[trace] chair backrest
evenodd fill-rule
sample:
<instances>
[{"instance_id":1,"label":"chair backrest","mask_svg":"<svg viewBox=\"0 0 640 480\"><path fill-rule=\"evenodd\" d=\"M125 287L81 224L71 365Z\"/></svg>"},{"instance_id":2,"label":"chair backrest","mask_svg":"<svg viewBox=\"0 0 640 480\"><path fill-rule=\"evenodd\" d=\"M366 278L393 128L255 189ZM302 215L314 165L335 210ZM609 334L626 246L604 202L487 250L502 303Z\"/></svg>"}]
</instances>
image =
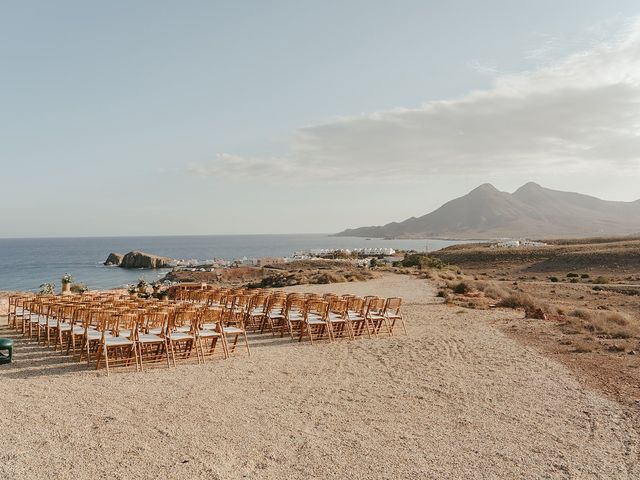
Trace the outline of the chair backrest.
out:
<instances>
[{"instance_id":1,"label":"chair backrest","mask_svg":"<svg viewBox=\"0 0 640 480\"><path fill-rule=\"evenodd\" d=\"M378 314L382 314L384 310L386 301L384 299L376 297L369 297L366 309L366 315Z\"/></svg>"},{"instance_id":2,"label":"chair backrest","mask_svg":"<svg viewBox=\"0 0 640 480\"><path fill-rule=\"evenodd\" d=\"M329 301L329 311L332 313L337 314L343 317L346 315L348 303L347 300L343 299L334 298Z\"/></svg>"},{"instance_id":3,"label":"chair backrest","mask_svg":"<svg viewBox=\"0 0 640 480\"><path fill-rule=\"evenodd\" d=\"M400 311L402 304L402 298L398 297L391 297L387 299L386 304L384 309L385 313L391 313L397 315L401 312Z\"/></svg>"},{"instance_id":4,"label":"chair backrest","mask_svg":"<svg viewBox=\"0 0 640 480\"><path fill-rule=\"evenodd\" d=\"M348 305L348 310L352 312L354 312L358 314L363 314L364 312L365 304L364 299L363 299L359 297L352 296L354 297L350 297L347 299Z\"/></svg>"},{"instance_id":5,"label":"chair backrest","mask_svg":"<svg viewBox=\"0 0 640 480\"><path fill-rule=\"evenodd\" d=\"M149 333L150 330L155 329L159 329L163 334L166 330L167 324L168 324L169 312L161 310L155 310L157 311L148 312L143 318L140 322L141 327L140 330L143 333Z\"/></svg>"},{"instance_id":6,"label":"chair backrest","mask_svg":"<svg viewBox=\"0 0 640 480\"><path fill-rule=\"evenodd\" d=\"M299 295L294 295L296 296L291 296L287 298L285 310L287 315L293 312L297 312L301 314L306 310L308 301L303 296Z\"/></svg>"},{"instance_id":7,"label":"chair backrest","mask_svg":"<svg viewBox=\"0 0 640 480\"><path fill-rule=\"evenodd\" d=\"M306 320L309 314L314 314L319 316L322 320L326 320L328 312L329 305L327 301L323 300L312 299L307 302L306 308L304 312L305 318Z\"/></svg>"},{"instance_id":8,"label":"chair backrest","mask_svg":"<svg viewBox=\"0 0 640 480\"><path fill-rule=\"evenodd\" d=\"M274 296L269 297L266 312L269 313L283 313L285 309L286 305L286 299L280 296Z\"/></svg>"},{"instance_id":9,"label":"chair backrest","mask_svg":"<svg viewBox=\"0 0 640 480\"><path fill-rule=\"evenodd\" d=\"M216 331L221 331L222 325L222 316L223 310L218 308L204 308L200 313L197 326L198 330L202 329L204 325L216 324Z\"/></svg>"}]
</instances>

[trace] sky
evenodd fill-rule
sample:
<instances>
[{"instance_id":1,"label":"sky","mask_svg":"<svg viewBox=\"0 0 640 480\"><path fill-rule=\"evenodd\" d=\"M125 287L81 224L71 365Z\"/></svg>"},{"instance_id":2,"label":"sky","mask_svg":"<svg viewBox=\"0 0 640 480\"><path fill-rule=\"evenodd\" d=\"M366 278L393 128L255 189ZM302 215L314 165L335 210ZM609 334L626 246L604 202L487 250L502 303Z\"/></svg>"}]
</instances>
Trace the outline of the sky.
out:
<instances>
[{"instance_id":1,"label":"sky","mask_svg":"<svg viewBox=\"0 0 640 480\"><path fill-rule=\"evenodd\" d=\"M3 200L0 204L0 237L44 236L284 233L330 233L357 226L382 224L424 214L486 182L508 192L531 180L550 188L580 192L611 200L633 201L640 198L640 9L637 1L540 0L536 1L332 1L59 1L0 0L0 177Z\"/></svg>"}]
</instances>

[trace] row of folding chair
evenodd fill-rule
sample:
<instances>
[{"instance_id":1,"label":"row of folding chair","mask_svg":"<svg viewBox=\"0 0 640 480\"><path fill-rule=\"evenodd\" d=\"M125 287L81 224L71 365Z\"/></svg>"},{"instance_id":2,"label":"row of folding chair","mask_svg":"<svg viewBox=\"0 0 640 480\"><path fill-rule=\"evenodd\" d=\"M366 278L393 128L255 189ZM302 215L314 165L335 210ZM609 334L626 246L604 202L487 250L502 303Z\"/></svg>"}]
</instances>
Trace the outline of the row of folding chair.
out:
<instances>
[{"instance_id":1,"label":"row of folding chair","mask_svg":"<svg viewBox=\"0 0 640 480\"><path fill-rule=\"evenodd\" d=\"M207 356L213 356L218 343L222 343L222 355L226 358L235 351L239 340L243 340L249 355L250 351L248 339L242 322L238 322L237 313L224 308L216 308L182 302L156 302L137 299L120 298L115 296L96 298L80 296L59 297L53 296L16 295L9 298L9 324L38 342L62 351L67 354L79 355L79 361L95 359L97 369L103 362L108 371L114 360L127 365L134 361L137 369L142 369L145 360L156 361L164 357L168 366L171 361L176 365L176 355L188 359L195 348L199 364Z\"/></svg>"}]
</instances>

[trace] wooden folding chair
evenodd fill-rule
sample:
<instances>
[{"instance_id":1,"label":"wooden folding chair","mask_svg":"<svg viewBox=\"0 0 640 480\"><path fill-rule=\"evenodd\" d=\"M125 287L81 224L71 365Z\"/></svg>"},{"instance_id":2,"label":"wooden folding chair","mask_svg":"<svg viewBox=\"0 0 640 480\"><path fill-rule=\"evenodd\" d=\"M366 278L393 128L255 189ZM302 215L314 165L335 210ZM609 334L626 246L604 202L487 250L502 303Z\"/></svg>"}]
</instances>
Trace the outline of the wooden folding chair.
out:
<instances>
[{"instance_id":1,"label":"wooden folding chair","mask_svg":"<svg viewBox=\"0 0 640 480\"><path fill-rule=\"evenodd\" d=\"M367 324L370 328L375 337L382 332L382 327L384 326L387 334L391 335L391 331L384 315L385 299L374 297L370 297L368 301L365 313L365 319Z\"/></svg>"},{"instance_id":2,"label":"wooden folding chair","mask_svg":"<svg viewBox=\"0 0 640 480\"><path fill-rule=\"evenodd\" d=\"M219 340L222 345L223 358L227 358L228 354L227 347L223 333L222 316L223 311L219 308L213 308L205 307L200 312L198 320L198 326L196 330L197 344L204 363L205 356L213 357Z\"/></svg>"},{"instance_id":3,"label":"wooden folding chair","mask_svg":"<svg viewBox=\"0 0 640 480\"><path fill-rule=\"evenodd\" d=\"M402 298L398 297L391 297L387 299L384 309L383 314L387 322L391 334L393 334L393 330L395 326L396 322L400 322L404 331L405 335L407 335L406 327L401 310L402 302Z\"/></svg>"},{"instance_id":4,"label":"wooden folding chair","mask_svg":"<svg viewBox=\"0 0 640 480\"><path fill-rule=\"evenodd\" d=\"M172 358L174 366L176 366L176 350L180 353L182 353L183 359L189 358L193 349L196 344L196 335L197 321L196 310L179 310L170 315L165 335ZM197 354L198 363L200 363L200 358Z\"/></svg>"},{"instance_id":5,"label":"wooden folding chair","mask_svg":"<svg viewBox=\"0 0 640 480\"><path fill-rule=\"evenodd\" d=\"M164 357L167 367L170 368L169 352L169 348L167 340L165 336L167 326L169 319L169 313L162 310L148 311L138 321L138 327L136 330L136 340L138 347L140 366L142 372L144 363L160 363Z\"/></svg>"},{"instance_id":6,"label":"wooden folding chair","mask_svg":"<svg viewBox=\"0 0 640 480\"><path fill-rule=\"evenodd\" d=\"M291 339L294 340L294 331L302 332L305 317L304 317L307 306L307 300L304 295L295 293L287 295L287 298L285 312L285 320ZM284 330L283 330L280 335L283 336Z\"/></svg>"},{"instance_id":7,"label":"wooden folding chair","mask_svg":"<svg viewBox=\"0 0 640 480\"><path fill-rule=\"evenodd\" d=\"M104 359L107 375L110 375L110 366L120 365L129 366L133 356L137 371L139 367L137 351L137 345L135 339L135 333L138 317L135 313L115 313L111 311L102 314L98 328L101 334L101 336L96 356L96 370L100 369L100 363ZM129 336L121 335L120 329L122 325L122 331L129 331Z\"/></svg>"},{"instance_id":8,"label":"wooden folding chair","mask_svg":"<svg viewBox=\"0 0 640 480\"><path fill-rule=\"evenodd\" d=\"M353 334L347 313L347 308L348 304L347 300L339 299L336 297L330 297L329 303L328 326L331 336L334 340L337 338L343 338L346 336L353 339Z\"/></svg>"},{"instance_id":9,"label":"wooden folding chair","mask_svg":"<svg viewBox=\"0 0 640 480\"><path fill-rule=\"evenodd\" d=\"M354 296L349 296L347 299L347 317L351 330L353 338L357 338L362 337L365 332L370 339L371 336L371 331L368 323L365 318L364 303L364 299Z\"/></svg>"},{"instance_id":10,"label":"wooden folding chair","mask_svg":"<svg viewBox=\"0 0 640 480\"><path fill-rule=\"evenodd\" d=\"M314 336L316 341L325 337L330 341L332 341L328 319L328 301L314 299L312 300L308 300L304 312L303 323L298 341L302 341L305 333L313 346Z\"/></svg>"},{"instance_id":11,"label":"wooden folding chair","mask_svg":"<svg viewBox=\"0 0 640 480\"><path fill-rule=\"evenodd\" d=\"M261 323L260 333L263 333L266 327L268 326L274 336L276 331L284 328L285 318L286 298L280 295L275 295L270 296L267 304L266 311Z\"/></svg>"},{"instance_id":12,"label":"wooden folding chair","mask_svg":"<svg viewBox=\"0 0 640 480\"><path fill-rule=\"evenodd\" d=\"M240 312L236 311L234 306L223 308L221 319L223 339L227 352L227 356L234 352L240 337L243 337L248 355L251 355L246 329L244 323L244 312ZM233 338L231 343L228 338Z\"/></svg>"}]
</instances>

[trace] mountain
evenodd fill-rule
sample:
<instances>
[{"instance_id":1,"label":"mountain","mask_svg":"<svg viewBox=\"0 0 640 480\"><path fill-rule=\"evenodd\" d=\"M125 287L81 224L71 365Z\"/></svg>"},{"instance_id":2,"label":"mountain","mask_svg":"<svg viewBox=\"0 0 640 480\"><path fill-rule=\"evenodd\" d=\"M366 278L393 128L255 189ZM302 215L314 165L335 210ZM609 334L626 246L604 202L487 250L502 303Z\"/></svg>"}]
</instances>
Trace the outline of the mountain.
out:
<instances>
[{"instance_id":1,"label":"mountain","mask_svg":"<svg viewBox=\"0 0 640 480\"><path fill-rule=\"evenodd\" d=\"M361 227L340 232L337 236L380 237L448 238L462 239L519 238L583 237L605 235L623 235L640 233L640 200L629 202L606 201L587 195L548 189L530 181L511 194L499 191L492 184L483 184L467 194L446 203L436 210L418 218L412 217L401 222L394 222L381 226Z\"/></svg>"}]
</instances>

